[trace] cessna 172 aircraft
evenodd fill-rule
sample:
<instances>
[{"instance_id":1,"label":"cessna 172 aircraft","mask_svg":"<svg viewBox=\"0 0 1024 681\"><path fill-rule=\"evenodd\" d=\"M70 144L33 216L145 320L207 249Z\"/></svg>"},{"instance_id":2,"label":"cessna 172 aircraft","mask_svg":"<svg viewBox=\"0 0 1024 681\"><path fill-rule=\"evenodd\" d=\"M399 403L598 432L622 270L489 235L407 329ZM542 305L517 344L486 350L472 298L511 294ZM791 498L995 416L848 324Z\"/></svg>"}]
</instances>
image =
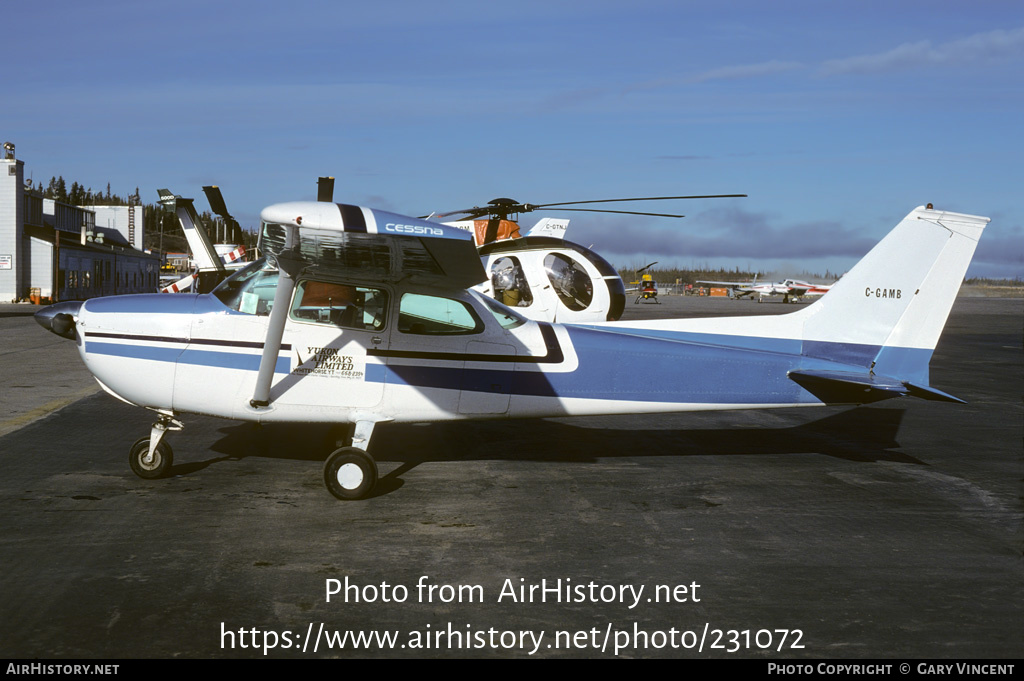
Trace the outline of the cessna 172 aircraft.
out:
<instances>
[{"instance_id":1,"label":"cessna 172 aircraft","mask_svg":"<svg viewBox=\"0 0 1024 681\"><path fill-rule=\"evenodd\" d=\"M37 313L37 321L50 331L75 341L86 365L107 393L157 414L156 424L128 450L131 469L142 478L159 478L173 472L167 432L182 429L181 415L191 413L259 423L315 422L347 425L350 435L326 460L323 476L328 490L339 499L360 499L372 493L379 473L369 445L376 426L385 423L859 404L908 395L939 401L961 401L930 386L929 362L987 218L920 208L913 210L817 304L780 316L563 324L529 321L513 309L468 288L487 279L471 235L460 229L374 209L323 202L273 204L261 213L265 257L236 272L209 294L132 295L59 303Z\"/></svg>"}]
</instances>

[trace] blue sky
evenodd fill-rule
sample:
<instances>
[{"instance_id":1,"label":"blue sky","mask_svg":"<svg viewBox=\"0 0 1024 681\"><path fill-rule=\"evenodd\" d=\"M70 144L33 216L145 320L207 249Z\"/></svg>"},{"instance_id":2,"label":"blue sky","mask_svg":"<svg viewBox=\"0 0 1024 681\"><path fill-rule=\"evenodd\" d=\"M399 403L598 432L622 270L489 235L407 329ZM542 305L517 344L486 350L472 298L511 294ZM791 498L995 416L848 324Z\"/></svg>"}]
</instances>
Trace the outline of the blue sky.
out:
<instances>
[{"instance_id":1,"label":"blue sky","mask_svg":"<svg viewBox=\"0 0 1024 681\"><path fill-rule=\"evenodd\" d=\"M571 213L569 238L595 248L618 266L658 260L665 264L843 272L908 211L922 204L992 217L969 272L970 276L1024 277L1024 208L1021 204L1024 148L1024 3L1014 1L672 2L379 2L132 2L6 3L3 12L7 60L0 66L0 138L14 142L28 174L45 185L55 175L126 195L137 188L148 203L162 186L206 204L200 186L217 183L242 226L256 226L261 207L279 201L315 198L317 176L336 176L335 200L417 215L478 205L498 196L538 203L635 196L746 193L750 198L622 206L688 215L682 220Z\"/></svg>"}]
</instances>

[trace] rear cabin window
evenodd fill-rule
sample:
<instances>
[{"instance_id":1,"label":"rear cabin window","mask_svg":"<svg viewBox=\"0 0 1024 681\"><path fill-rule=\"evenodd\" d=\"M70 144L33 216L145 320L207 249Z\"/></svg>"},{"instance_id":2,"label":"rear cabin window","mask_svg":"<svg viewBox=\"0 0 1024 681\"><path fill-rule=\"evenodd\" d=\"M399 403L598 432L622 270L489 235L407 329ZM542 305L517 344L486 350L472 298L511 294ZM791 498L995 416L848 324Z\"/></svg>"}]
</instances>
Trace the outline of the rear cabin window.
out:
<instances>
[{"instance_id":1,"label":"rear cabin window","mask_svg":"<svg viewBox=\"0 0 1024 681\"><path fill-rule=\"evenodd\" d=\"M462 301L441 297L407 293L401 299L398 327L402 333L421 335L444 335L473 334L482 332L484 326L471 307Z\"/></svg>"},{"instance_id":2,"label":"rear cabin window","mask_svg":"<svg viewBox=\"0 0 1024 681\"><path fill-rule=\"evenodd\" d=\"M293 320L329 325L351 329L379 331L385 327L388 295L384 290L363 286L313 280L306 280L299 283L294 297L290 316Z\"/></svg>"}]
</instances>

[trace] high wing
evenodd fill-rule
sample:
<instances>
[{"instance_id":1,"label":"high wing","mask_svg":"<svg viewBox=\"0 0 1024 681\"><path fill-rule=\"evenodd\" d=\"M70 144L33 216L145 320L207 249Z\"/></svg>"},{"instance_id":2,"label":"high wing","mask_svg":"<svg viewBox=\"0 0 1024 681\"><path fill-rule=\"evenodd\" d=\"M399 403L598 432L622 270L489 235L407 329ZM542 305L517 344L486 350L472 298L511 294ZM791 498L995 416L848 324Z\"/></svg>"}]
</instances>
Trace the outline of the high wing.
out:
<instances>
[{"instance_id":1,"label":"high wing","mask_svg":"<svg viewBox=\"0 0 1024 681\"><path fill-rule=\"evenodd\" d=\"M409 281L447 288L466 289L487 279L470 231L360 206L320 202L292 202L272 205L261 211L262 246L280 271L254 394L250 404L254 407L268 407L271 386L291 299L297 279L305 272L367 277L386 283Z\"/></svg>"},{"instance_id":2,"label":"high wing","mask_svg":"<svg viewBox=\"0 0 1024 681\"><path fill-rule=\"evenodd\" d=\"M695 283L698 285L724 287L736 290L747 288L753 286L755 282L736 282L716 281L702 280Z\"/></svg>"},{"instance_id":3,"label":"high wing","mask_svg":"<svg viewBox=\"0 0 1024 681\"><path fill-rule=\"evenodd\" d=\"M801 286L793 284L788 285L789 290L789 294L799 297L806 295L810 288L809 286Z\"/></svg>"},{"instance_id":4,"label":"high wing","mask_svg":"<svg viewBox=\"0 0 1024 681\"><path fill-rule=\"evenodd\" d=\"M808 296L819 296L825 294L831 289L833 285L811 284L805 281L790 279L786 279L783 284L790 287L791 294L799 297Z\"/></svg>"},{"instance_id":5,"label":"high wing","mask_svg":"<svg viewBox=\"0 0 1024 681\"><path fill-rule=\"evenodd\" d=\"M300 259L302 268L322 272L335 270L346 275L373 278L383 282L408 280L462 289L484 281L486 277L470 233L461 229L365 207L321 202L293 202L272 205L262 211L263 247L273 259Z\"/></svg>"}]
</instances>

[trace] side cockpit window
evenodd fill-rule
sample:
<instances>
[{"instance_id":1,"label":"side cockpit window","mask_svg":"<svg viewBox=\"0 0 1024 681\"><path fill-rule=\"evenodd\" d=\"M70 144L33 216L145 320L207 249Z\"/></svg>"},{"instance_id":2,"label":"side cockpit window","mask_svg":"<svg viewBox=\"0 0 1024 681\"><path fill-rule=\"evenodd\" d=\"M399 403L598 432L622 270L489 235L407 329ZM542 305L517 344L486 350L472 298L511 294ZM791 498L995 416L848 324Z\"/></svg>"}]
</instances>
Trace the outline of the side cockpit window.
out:
<instances>
[{"instance_id":1,"label":"side cockpit window","mask_svg":"<svg viewBox=\"0 0 1024 681\"><path fill-rule=\"evenodd\" d=\"M293 320L322 324L351 329L379 331L385 327L388 296L385 290L351 284L346 284L313 280L304 280L299 283L294 297L290 315Z\"/></svg>"}]
</instances>

